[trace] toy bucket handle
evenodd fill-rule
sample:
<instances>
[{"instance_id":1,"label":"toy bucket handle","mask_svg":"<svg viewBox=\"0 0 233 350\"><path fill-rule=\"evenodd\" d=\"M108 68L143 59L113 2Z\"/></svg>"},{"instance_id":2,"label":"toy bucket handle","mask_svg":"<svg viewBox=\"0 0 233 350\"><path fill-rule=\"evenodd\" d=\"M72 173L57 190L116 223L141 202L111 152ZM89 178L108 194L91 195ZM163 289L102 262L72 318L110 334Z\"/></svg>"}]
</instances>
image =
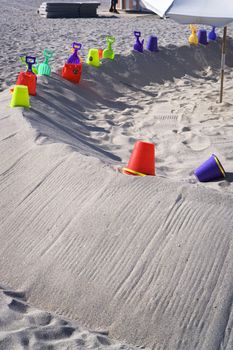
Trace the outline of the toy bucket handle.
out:
<instances>
[{"instance_id":1,"label":"toy bucket handle","mask_svg":"<svg viewBox=\"0 0 233 350\"><path fill-rule=\"evenodd\" d=\"M81 43L73 42L72 46L74 50L75 49L80 50L82 46L82 44Z\"/></svg>"},{"instance_id":2,"label":"toy bucket handle","mask_svg":"<svg viewBox=\"0 0 233 350\"><path fill-rule=\"evenodd\" d=\"M136 37L140 37L141 36L141 32L139 31L134 31L135 38Z\"/></svg>"},{"instance_id":3,"label":"toy bucket handle","mask_svg":"<svg viewBox=\"0 0 233 350\"><path fill-rule=\"evenodd\" d=\"M25 62L28 64L35 64L36 62L36 57L32 56L26 56Z\"/></svg>"},{"instance_id":4,"label":"toy bucket handle","mask_svg":"<svg viewBox=\"0 0 233 350\"><path fill-rule=\"evenodd\" d=\"M51 51L47 49L45 49L43 53L46 58L51 58L53 55L53 51Z\"/></svg>"},{"instance_id":5,"label":"toy bucket handle","mask_svg":"<svg viewBox=\"0 0 233 350\"><path fill-rule=\"evenodd\" d=\"M115 37L113 36L107 36L106 39L107 42L113 44L115 41Z\"/></svg>"}]
</instances>

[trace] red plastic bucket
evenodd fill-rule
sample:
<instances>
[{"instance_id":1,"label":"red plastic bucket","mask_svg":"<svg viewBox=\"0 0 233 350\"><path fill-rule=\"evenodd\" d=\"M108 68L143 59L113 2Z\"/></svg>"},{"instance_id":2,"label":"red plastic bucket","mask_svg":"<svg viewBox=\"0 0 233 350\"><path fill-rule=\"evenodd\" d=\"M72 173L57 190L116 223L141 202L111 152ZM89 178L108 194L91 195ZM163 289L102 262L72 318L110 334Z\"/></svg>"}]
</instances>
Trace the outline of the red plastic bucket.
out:
<instances>
[{"instance_id":1,"label":"red plastic bucket","mask_svg":"<svg viewBox=\"0 0 233 350\"><path fill-rule=\"evenodd\" d=\"M135 145L129 161L127 167L123 168L122 172L129 175L144 176L148 175L153 176L155 176L155 147L153 143L146 142L142 141L137 141Z\"/></svg>"},{"instance_id":2,"label":"red plastic bucket","mask_svg":"<svg viewBox=\"0 0 233 350\"><path fill-rule=\"evenodd\" d=\"M35 74L31 72L20 72L17 80L16 85L23 85L28 87L29 94L33 96L37 95L36 94L36 88L37 78Z\"/></svg>"},{"instance_id":3,"label":"red plastic bucket","mask_svg":"<svg viewBox=\"0 0 233 350\"><path fill-rule=\"evenodd\" d=\"M62 70L62 77L65 79L77 84L78 83L79 83L81 78L82 72L82 63L77 64L73 64L65 63Z\"/></svg>"}]
</instances>

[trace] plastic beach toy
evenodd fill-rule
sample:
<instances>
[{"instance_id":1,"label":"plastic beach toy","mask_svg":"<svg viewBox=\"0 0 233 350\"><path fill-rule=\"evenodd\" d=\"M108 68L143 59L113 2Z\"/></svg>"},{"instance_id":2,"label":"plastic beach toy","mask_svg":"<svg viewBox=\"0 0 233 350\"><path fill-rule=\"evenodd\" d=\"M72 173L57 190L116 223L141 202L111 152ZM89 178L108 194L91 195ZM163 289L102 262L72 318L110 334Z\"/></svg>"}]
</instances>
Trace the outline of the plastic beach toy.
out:
<instances>
[{"instance_id":1,"label":"plastic beach toy","mask_svg":"<svg viewBox=\"0 0 233 350\"><path fill-rule=\"evenodd\" d=\"M134 50L135 50L142 53L143 51L144 38L140 43L139 37L140 39L141 34L142 33L138 31L134 31L134 35L136 38L136 43L134 45Z\"/></svg>"},{"instance_id":2,"label":"plastic beach toy","mask_svg":"<svg viewBox=\"0 0 233 350\"><path fill-rule=\"evenodd\" d=\"M112 48L112 46L115 41L115 37L113 36L107 36L106 39L107 44L107 48L103 51L103 58L109 59L113 60L115 56L115 54Z\"/></svg>"},{"instance_id":3,"label":"plastic beach toy","mask_svg":"<svg viewBox=\"0 0 233 350\"><path fill-rule=\"evenodd\" d=\"M207 31L205 29L201 29L200 31L199 29L198 36L198 42L203 45L207 45L208 44L207 37Z\"/></svg>"},{"instance_id":4,"label":"plastic beach toy","mask_svg":"<svg viewBox=\"0 0 233 350\"><path fill-rule=\"evenodd\" d=\"M103 57L103 49L98 49L99 59L101 60Z\"/></svg>"},{"instance_id":5,"label":"plastic beach toy","mask_svg":"<svg viewBox=\"0 0 233 350\"><path fill-rule=\"evenodd\" d=\"M86 62L88 64L95 67L99 67L100 65L99 53L98 49L95 49L93 48L89 50L88 56Z\"/></svg>"},{"instance_id":6,"label":"plastic beach toy","mask_svg":"<svg viewBox=\"0 0 233 350\"><path fill-rule=\"evenodd\" d=\"M225 171L219 160L216 155L212 154L210 158L207 160L200 166L194 171L194 173L198 180L202 182L206 182L217 179L226 177L225 172Z\"/></svg>"},{"instance_id":7,"label":"plastic beach toy","mask_svg":"<svg viewBox=\"0 0 233 350\"><path fill-rule=\"evenodd\" d=\"M140 176L144 176L148 175L155 176L155 147L153 143L151 143L143 141L137 141L134 146L134 148L129 161L127 167L123 168L122 171L124 174L131 175Z\"/></svg>"},{"instance_id":8,"label":"plastic beach toy","mask_svg":"<svg viewBox=\"0 0 233 350\"><path fill-rule=\"evenodd\" d=\"M11 101L10 106L13 107L30 107L30 101L29 96L28 87L24 85L16 85L13 90L12 98Z\"/></svg>"},{"instance_id":9,"label":"plastic beach toy","mask_svg":"<svg viewBox=\"0 0 233 350\"><path fill-rule=\"evenodd\" d=\"M147 45L147 50L151 51L152 52L156 52L160 51L158 49L158 41L157 37L152 35L151 37L150 35Z\"/></svg>"},{"instance_id":10,"label":"plastic beach toy","mask_svg":"<svg viewBox=\"0 0 233 350\"><path fill-rule=\"evenodd\" d=\"M79 83L81 78L82 72L82 63L77 64L69 63L65 63L62 70L62 77L65 79L77 84L78 83Z\"/></svg>"},{"instance_id":11,"label":"plastic beach toy","mask_svg":"<svg viewBox=\"0 0 233 350\"><path fill-rule=\"evenodd\" d=\"M73 50L73 54L68 58L67 63L78 64L82 61L81 60L78 54L78 52L81 48L82 47L81 43L73 42L72 46Z\"/></svg>"},{"instance_id":12,"label":"plastic beach toy","mask_svg":"<svg viewBox=\"0 0 233 350\"><path fill-rule=\"evenodd\" d=\"M20 60L23 64L27 66L26 59L27 56L26 56L22 54L21 53L19 57L20 59ZM32 72L35 74L38 74L38 69L37 71L38 65L39 64L34 63L36 64L33 64L32 68Z\"/></svg>"},{"instance_id":13,"label":"plastic beach toy","mask_svg":"<svg viewBox=\"0 0 233 350\"><path fill-rule=\"evenodd\" d=\"M36 76L34 73L30 72L20 72L17 79L16 85L23 85L28 87L29 94L35 96L36 94L36 83L37 81Z\"/></svg>"},{"instance_id":14,"label":"plastic beach toy","mask_svg":"<svg viewBox=\"0 0 233 350\"><path fill-rule=\"evenodd\" d=\"M16 85L24 85L28 87L29 94L35 96L36 94L36 89L37 79L36 75L32 72L32 67L35 62L36 62L36 58L33 56L26 56L25 61L28 66L28 68L26 72L20 72L17 79Z\"/></svg>"},{"instance_id":15,"label":"plastic beach toy","mask_svg":"<svg viewBox=\"0 0 233 350\"><path fill-rule=\"evenodd\" d=\"M33 66L36 62L36 57L32 56L26 56L25 61L28 67L27 70L27 72L29 72L33 73L32 68Z\"/></svg>"},{"instance_id":16,"label":"plastic beach toy","mask_svg":"<svg viewBox=\"0 0 233 350\"><path fill-rule=\"evenodd\" d=\"M49 76L51 75L51 69L48 63L50 58L52 58L53 54L53 52L46 49L45 49L43 53L45 59L43 63L39 64L38 69L38 75L42 75Z\"/></svg>"},{"instance_id":17,"label":"plastic beach toy","mask_svg":"<svg viewBox=\"0 0 233 350\"><path fill-rule=\"evenodd\" d=\"M214 41L217 39L217 36L215 31L216 27L212 27L212 29L208 34L208 39Z\"/></svg>"},{"instance_id":18,"label":"plastic beach toy","mask_svg":"<svg viewBox=\"0 0 233 350\"><path fill-rule=\"evenodd\" d=\"M82 72L82 60L80 56L79 58L78 52L81 48L82 47L81 43L73 42L72 46L73 54L69 57L67 61L63 67L62 72L62 77L74 83L79 83L81 78Z\"/></svg>"},{"instance_id":19,"label":"plastic beach toy","mask_svg":"<svg viewBox=\"0 0 233 350\"><path fill-rule=\"evenodd\" d=\"M190 29L192 33L189 37L189 39L188 40L191 45L198 45L197 27L194 25L190 25Z\"/></svg>"}]
</instances>

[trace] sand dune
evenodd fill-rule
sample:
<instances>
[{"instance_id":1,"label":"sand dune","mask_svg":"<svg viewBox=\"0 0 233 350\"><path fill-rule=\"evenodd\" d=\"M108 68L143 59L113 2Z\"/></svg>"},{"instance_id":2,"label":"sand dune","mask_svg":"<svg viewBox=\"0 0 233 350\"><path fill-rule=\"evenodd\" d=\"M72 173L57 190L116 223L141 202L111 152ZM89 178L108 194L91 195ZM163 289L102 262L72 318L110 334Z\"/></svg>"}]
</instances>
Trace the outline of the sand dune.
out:
<instances>
[{"instance_id":1,"label":"sand dune","mask_svg":"<svg viewBox=\"0 0 233 350\"><path fill-rule=\"evenodd\" d=\"M11 110L8 106L10 98L8 90L1 94L1 101L4 109L1 120L1 154L7 155L1 163L1 255L0 273L3 283L26 292L30 303L38 307L64 315L91 328L108 328L113 337L157 349L219 349L220 345L227 349L232 347L231 326L231 306L232 292L231 273L232 195L226 188L232 189L229 180L206 185L192 184L190 153L194 159L197 151L196 164L215 146L209 135L201 135L196 140L192 134L197 121L191 111L184 123L174 117L172 111L165 111L171 113L170 118L148 114L145 106L156 104L155 85L150 91L151 102L142 98L147 94L147 87L135 92L141 103L136 104L134 92L136 81L124 83L124 96L128 96L127 103L114 91L115 77L108 74L109 63L98 71L88 67L89 78L76 87L54 75L51 79L42 77L38 87L38 96L32 99L32 108L24 113L25 119L20 109ZM131 139L142 127L148 135L152 127L152 118L154 118L159 139L156 156L158 173L161 165L163 176L140 178L125 176L115 170L125 162L133 143ZM226 102L224 107L216 105L212 89L202 94L204 106L219 109L215 121L219 131L228 129L230 122L231 104ZM173 103L166 96L166 88L180 101L187 88L186 81L191 81L193 95L198 92L202 82L201 78L185 77L179 81L178 90L176 83L172 82L165 86L163 105L165 109ZM134 127L125 136L125 126L111 126L120 116L129 115L132 107L135 114ZM177 127L183 127L176 135L189 133L189 138L185 135L189 148L167 137ZM222 149L222 156L231 163L227 139L225 134L226 143ZM192 98L193 109L198 108L200 97ZM213 138L216 144L222 140L223 132ZM184 147L183 158L183 163L179 161L180 147ZM208 124L210 118L209 114L200 125ZM212 87L217 82L207 80L206 84ZM98 74L103 78L101 92ZM120 66L118 60L114 63L118 68L120 77ZM178 111L184 108L177 101ZM133 53L127 60L136 59ZM113 115L109 125L109 112ZM137 117L140 112L144 119ZM200 133L205 128L199 126ZM113 141L117 134L118 142Z\"/></svg>"},{"instance_id":2,"label":"sand dune","mask_svg":"<svg viewBox=\"0 0 233 350\"><path fill-rule=\"evenodd\" d=\"M19 15L18 28L25 51L41 51L45 44L56 50L57 60L52 62L53 73L51 78L39 77L36 97L31 97L31 109L9 108L10 97L8 88L0 93L0 192L0 282L19 292L2 291L0 301L3 319L0 324L0 348L70 349L107 347L128 348L105 337L88 334L70 321L66 324L63 320L70 319L93 330L108 330L110 336L120 341L162 350L231 350L233 346L232 279L232 207L233 203L232 190L233 169L232 146L233 109L232 100L232 41L228 39L228 50L224 102L218 105L220 52L220 40L205 47L190 48L186 45L188 30L169 21L162 21L151 16L113 19L103 18L93 21L48 21L35 15L36 5L30 6L23 2L12 10ZM117 38L115 62L104 61L99 70L85 65L81 83L77 87L59 77L59 71L67 56L69 45L78 35L84 42L84 58L88 47L98 44L97 33L108 34L110 22ZM145 139L156 144L156 176L141 178L121 174L118 169L127 164L134 142L139 139ZM11 50L11 66L7 65L1 78L2 90L16 81L18 63L15 58L19 50L19 36L11 34L17 29L9 15L10 8L4 0L6 20L2 20L5 38L1 38L4 50ZM227 172L226 180L202 184L195 179L192 171L213 152L219 156ZM140 26L146 35L152 32L153 23L160 36L160 52L156 54L131 52L133 29ZM28 11L23 24L22 13L26 6ZM1 55L0 67L6 67ZM33 30L23 32L30 24ZM86 34L91 22L93 30ZM59 314L62 319L50 315ZM56 41L51 34L53 28Z\"/></svg>"}]
</instances>

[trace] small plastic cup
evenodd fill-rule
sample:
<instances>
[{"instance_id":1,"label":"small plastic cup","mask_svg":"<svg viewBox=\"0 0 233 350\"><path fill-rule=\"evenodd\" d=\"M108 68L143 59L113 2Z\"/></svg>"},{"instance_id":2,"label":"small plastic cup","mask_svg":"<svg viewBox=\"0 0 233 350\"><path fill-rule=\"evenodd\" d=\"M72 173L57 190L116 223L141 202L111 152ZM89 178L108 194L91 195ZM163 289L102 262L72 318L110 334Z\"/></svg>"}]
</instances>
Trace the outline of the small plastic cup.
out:
<instances>
[{"instance_id":1,"label":"small plastic cup","mask_svg":"<svg viewBox=\"0 0 233 350\"><path fill-rule=\"evenodd\" d=\"M150 35L147 45L147 50L151 51L152 52L156 52L160 51L158 49L158 41L157 37L152 35L151 37Z\"/></svg>"},{"instance_id":2,"label":"small plastic cup","mask_svg":"<svg viewBox=\"0 0 233 350\"><path fill-rule=\"evenodd\" d=\"M91 50L90 48L88 55L86 63L90 65L95 67L99 67L100 65L99 53L98 49L96 49L92 48Z\"/></svg>"},{"instance_id":3,"label":"small plastic cup","mask_svg":"<svg viewBox=\"0 0 233 350\"><path fill-rule=\"evenodd\" d=\"M208 44L207 37L207 31L204 29L202 29L198 31L198 40L199 44L206 45Z\"/></svg>"},{"instance_id":4,"label":"small plastic cup","mask_svg":"<svg viewBox=\"0 0 233 350\"><path fill-rule=\"evenodd\" d=\"M16 85L14 88L10 105L10 107L26 107L26 108L30 107L30 101L29 96L28 87L24 85Z\"/></svg>"},{"instance_id":5,"label":"small plastic cup","mask_svg":"<svg viewBox=\"0 0 233 350\"><path fill-rule=\"evenodd\" d=\"M207 182L225 177L225 171L219 160L216 155L212 154L211 157L195 170L194 173L197 178L200 182Z\"/></svg>"}]
</instances>

